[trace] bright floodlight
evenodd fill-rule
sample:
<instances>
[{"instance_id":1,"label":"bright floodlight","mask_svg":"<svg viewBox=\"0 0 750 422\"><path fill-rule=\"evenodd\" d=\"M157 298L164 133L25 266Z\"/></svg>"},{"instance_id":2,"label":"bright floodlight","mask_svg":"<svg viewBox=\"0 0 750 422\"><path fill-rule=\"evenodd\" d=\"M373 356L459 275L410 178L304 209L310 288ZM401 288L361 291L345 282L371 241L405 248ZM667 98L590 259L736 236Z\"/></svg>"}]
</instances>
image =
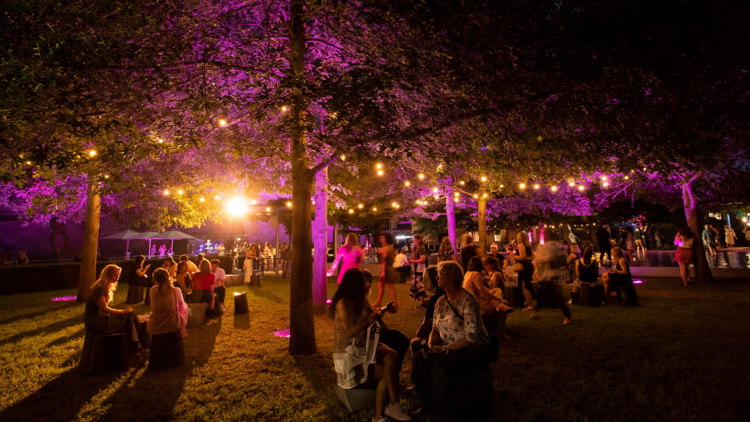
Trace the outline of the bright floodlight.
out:
<instances>
[{"instance_id":1,"label":"bright floodlight","mask_svg":"<svg viewBox=\"0 0 750 422\"><path fill-rule=\"evenodd\" d=\"M242 198L232 198L227 202L226 209L227 213L234 216L239 216L246 213L248 211L247 206L246 200Z\"/></svg>"}]
</instances>

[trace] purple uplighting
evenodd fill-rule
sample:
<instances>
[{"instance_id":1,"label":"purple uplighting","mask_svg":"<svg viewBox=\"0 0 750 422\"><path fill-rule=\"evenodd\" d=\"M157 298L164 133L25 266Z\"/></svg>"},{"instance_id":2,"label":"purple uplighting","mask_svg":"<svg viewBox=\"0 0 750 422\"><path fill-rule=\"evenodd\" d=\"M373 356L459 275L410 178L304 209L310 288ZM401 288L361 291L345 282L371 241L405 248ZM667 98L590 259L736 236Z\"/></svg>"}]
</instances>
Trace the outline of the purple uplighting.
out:
<instances>
[{"instance_id":1,"label":"purple uplighting","mask_svg":"<svg viewBox=\"0 0 750 422\"><path fill-rule=\"evenodd\" d=\"M274 332L274 335L278 337L287 338L291 337L290 336L290 330L286 329L287 330L278 330Z\"/></svg>"},{"instance_id":2,"label":"purple uplighting","mask_svg":"<svg viewBox=\"0 0 750 422\"><path fill-rule=\"evenodd\" d=\"M50 300L55 301L72 301L76 300L76 296L64 296L62 297L54 297Z\"/></svg>"},{"instance_id":3,"label":"purple uplighting","mask_svg":"<svg viewBox=\"0 0 750 422\"><path fill-rule=\"evenodd\" d=\"M329 305L332 303L332 299L331 301L330 299L325 302Z\"/></svg>"},{"instance_id":4,"label":"purple uplighting","mask_svg":"<svg viewBox=\"0 0 750 422\"><path fill-rule=\"evenodd\" d=\"M645 282L642 280L633 280L633 284L642 284Z\"/></svg>"}]
</instances>

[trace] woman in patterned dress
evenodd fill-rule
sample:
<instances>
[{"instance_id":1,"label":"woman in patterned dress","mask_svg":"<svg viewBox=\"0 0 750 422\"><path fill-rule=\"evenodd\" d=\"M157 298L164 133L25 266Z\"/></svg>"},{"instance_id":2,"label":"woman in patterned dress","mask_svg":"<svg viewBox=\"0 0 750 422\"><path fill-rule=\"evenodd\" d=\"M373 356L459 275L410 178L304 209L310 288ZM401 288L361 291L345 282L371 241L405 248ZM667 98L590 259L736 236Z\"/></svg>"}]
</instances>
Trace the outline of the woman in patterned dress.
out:
<instances>
[{"instance_id":1,"label":"woman in patterned dress","mask_svg":"<svg viewBox=\"0 0 750 422\"><path fill-rule=\"evenodd\" d=\"M413 270L411 280L410 297L414 300L418 300L422 302L419 306L415 307L416 310L426 310L428 298L424 289L423 276L426 266L427 257L425 248L423 244L423 236L420 234L415 234L413 237L414 242L412 248L412 256L409 261L413 266Z\"/></svg>"},{"instance_id":2,"label":"woman in patterned dress","mask_svg":"<svg viewBox=\"0 0 750 422\"><path fill-rule=\"evenodd\" d=\"M455 253L449 238L448 236L445 236L442 241L438 255L438 263L446 261L456 261L455 257Z\"/></svg>"}]
</instances>

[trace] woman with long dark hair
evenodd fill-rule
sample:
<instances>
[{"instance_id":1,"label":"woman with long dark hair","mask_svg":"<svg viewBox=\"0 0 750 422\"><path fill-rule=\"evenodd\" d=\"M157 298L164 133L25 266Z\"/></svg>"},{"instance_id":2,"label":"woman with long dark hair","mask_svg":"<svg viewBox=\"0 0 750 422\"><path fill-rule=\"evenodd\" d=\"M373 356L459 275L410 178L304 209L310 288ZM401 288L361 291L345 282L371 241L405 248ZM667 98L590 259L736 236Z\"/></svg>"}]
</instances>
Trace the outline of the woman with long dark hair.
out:
<instances>
[{"instance_id":1,"label":"woman with long dark hair","mask_svg":"<svg viewBox=\"0 0 750 422\"><path fill-rule=\"evenodd\" d=\"M366 333L369 326L382 319L382 311L373 311L367 299L369 291L361 270L354 268L346 272L331 302L328 314L335 320L334 345L334 353L346 353L350 346L361 349L366 348ZM350 389L362 384L372 377L380 380L377 389L374 421L379 422L384 421L383 414L393 420L406 421L412 420L404 411L399 402L399 357L395 351L380 343L377 347L376 363L372 365L365 362L350 369L348 373L337 372L337 383L341 388ZM390 398L390 405L384 410L386 398Z\"/></svg>"},{"instance_id":2,"label":"woman with long dark hair","mask_svg":"<svg viewBox=\"0 0 750 422\"><path fill-rule=\"evenodd\" d=\"M384 292L384 287L387 286L391 295L393 304L396 308L398 307L396 294L393 285L399 278L398 272L393 266L396 254L393 245L393 238L391 234L387 233L380 236L380 241L382 246L378 251L381 256L382 268L379 283L379 287L378 300L371 306L376 307L380 307Z\"/></svg>"},{"instance_id":3,"label":"woman with long dark hair","mask_svg":"<svg viewBox=\"0 0 750 422\"><path fill-rule=\"evenodd\" d=\"M533 290L531 283L532 277L536 269L533 263L533 251L529 242L528 237L525 232L519 232L516 239L518 246L516 253L512 258L516 263L515 270L518 274L518 284L521 289L526 302L526 307L522 310L526 311L535 309L533 301Z\"/></svg>"},{"instance_id":4,"label":"woman with long dark hair","mask_svg":"<svg viewBox=\"0 0 750 422\"><path fill-rule=\"evenodd\" d=\"M420 234L415 234L413 237L414 242L412 246L412 256L409 260L409 263L413 265L411 281L410 295L411 299L421 301L421 304L414 308L417 310L426 310L428 299L424 287L423 275L426 267L427 254L423 242L423 236Z\"/></svg>"},{"instance_id":5,"label":"woman with long dark hair","mask_svg":"<svg viewBox=\"0 0 750 422\"><path fill-rule=\"evenodd\" d=\"M685 286L688 286L689 281L689 267L693 262L694 257L693 246L694 235L688 225L682 225L675 237L674 244L678 246L675 256L675 261L679 263L681 277Z\"/></svg>"},{"instance_id":6,"label":"woman with long dark hair","mask_svg":"<svg viewBox=\"0 0 750 422\"><path fill-rule=\"evenodd\" d=\"M604 286L605 294L605 298L609 299L609 295L611 291L623 286L632 285L632 276L630 270L628 261L619 247L614 247L612 250L613 259L616 263L615 269L607 268L608 272L602 275L602 279Z\"/></svg>"}]
</instances>

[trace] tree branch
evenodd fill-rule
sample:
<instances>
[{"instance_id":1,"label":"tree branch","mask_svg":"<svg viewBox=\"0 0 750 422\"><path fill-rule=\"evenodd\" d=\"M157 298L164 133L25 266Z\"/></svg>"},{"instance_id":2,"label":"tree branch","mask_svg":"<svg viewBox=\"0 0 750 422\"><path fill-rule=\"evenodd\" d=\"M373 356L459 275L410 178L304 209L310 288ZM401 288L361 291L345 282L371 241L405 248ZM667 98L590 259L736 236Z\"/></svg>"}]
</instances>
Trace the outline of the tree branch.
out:
<instances>
[{"instance_id":1,"label":"tree branch","mask_svg":"<svg viewBox=\"0 0 750 422\"><path fill-rule=\"evenodd\" d=\"M338 150L337 150L326 160L323 161L314 167L308 170L310 178L314 176L319 172L337 160L339 155Z\"/></svg>"}]
</instances>

